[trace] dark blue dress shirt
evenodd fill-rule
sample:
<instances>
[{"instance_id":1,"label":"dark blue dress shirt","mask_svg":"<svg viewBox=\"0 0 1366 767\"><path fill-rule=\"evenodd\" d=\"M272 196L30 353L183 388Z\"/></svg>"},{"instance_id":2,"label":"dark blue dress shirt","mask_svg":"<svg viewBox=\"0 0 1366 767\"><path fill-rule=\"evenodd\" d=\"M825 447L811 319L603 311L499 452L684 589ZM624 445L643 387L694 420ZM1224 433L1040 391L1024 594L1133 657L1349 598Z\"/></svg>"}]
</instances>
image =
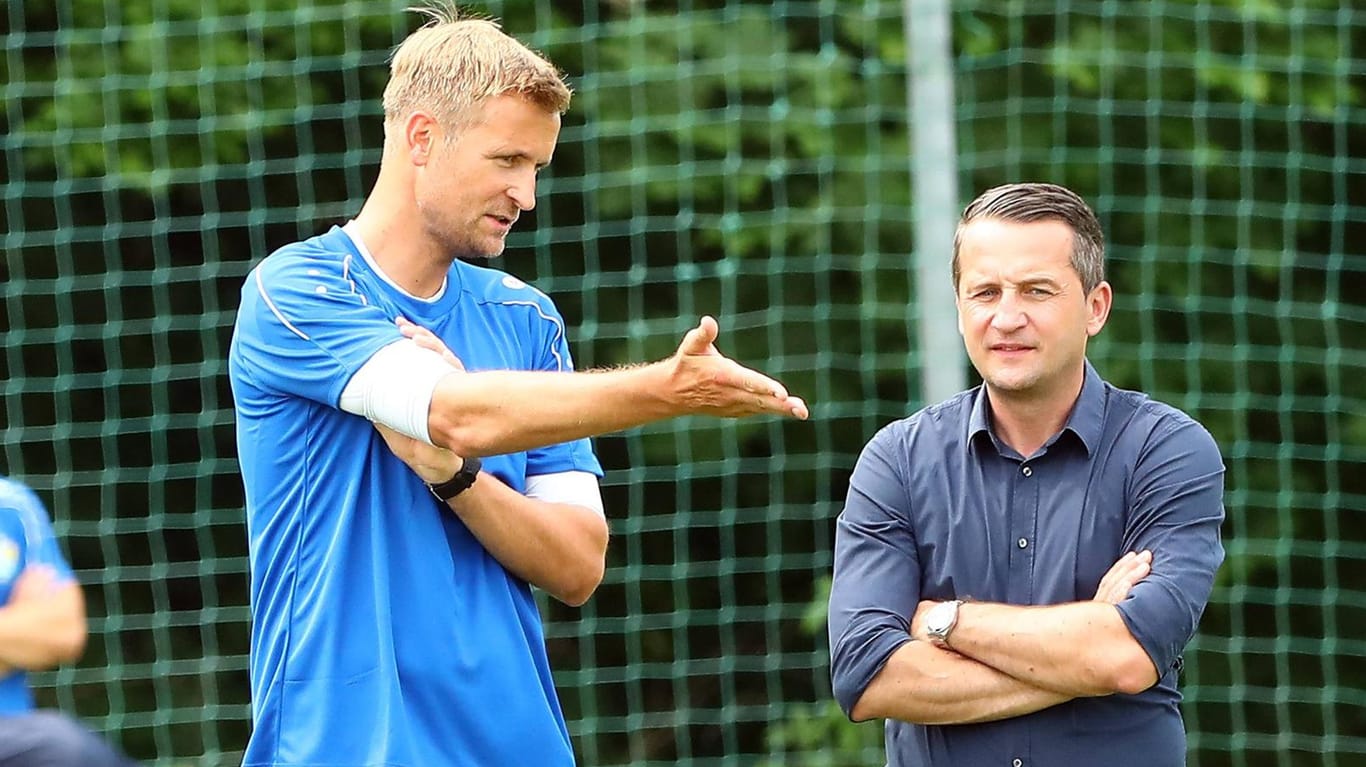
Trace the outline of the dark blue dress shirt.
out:
<instances>
[{"instance_id":1,"label":"dark blue dress shirt","mask_svg":"<svg viewBox=\"0 0 1366 767\"><path fill-rule=\"evenodd\" d=\"M1202 426L1177 409L1105 383L1087 362L1083 389L1064 428L1033 455L1021 456L994 435L987 395L981 386L883 428L866 447L852 475L847 502L838 522L829 621L834 695L848 714L892 653L909 640L909 622L921 600L965 599L1022 605L1047 605L1093 599L1101 577L1126 552L1148 549L1154 554L1151 571L1118 606L1122 619L1158 669L1159 683L1140 694L1079 698L1028 715L987 723L935 727L890 720L885 731L889 766L1062 767L1172 767L1185 764L1185 737L1177 685L1181 652L1194 633L1223 556L1220 534L1224 468L1216 443Z\"/></svg>"}]
</instances>

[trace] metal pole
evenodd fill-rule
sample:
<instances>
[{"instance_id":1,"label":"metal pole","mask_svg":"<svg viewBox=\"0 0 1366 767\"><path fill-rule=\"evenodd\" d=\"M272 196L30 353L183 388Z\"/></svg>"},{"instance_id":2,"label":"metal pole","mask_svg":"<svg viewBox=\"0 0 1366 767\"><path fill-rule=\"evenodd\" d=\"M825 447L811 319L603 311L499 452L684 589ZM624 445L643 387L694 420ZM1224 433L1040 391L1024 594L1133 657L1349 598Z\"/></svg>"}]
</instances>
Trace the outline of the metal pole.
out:
<instances>
[{"instance_id":1,"label":"metal pole","mask_svg":"<svg viewBox=\"0 0 1366 767\"><path fill-rule=\"evenodd\" d=\"M951 39L950 0L903 0L908 72L908 98L911 145L913 216L916 270L916 304L919 309L918 337L920 350L922 395L926 404L938 402L966 388L966 359L957 324L951 278L951 251L959 211Z\"/></svg>"}]
</instances>

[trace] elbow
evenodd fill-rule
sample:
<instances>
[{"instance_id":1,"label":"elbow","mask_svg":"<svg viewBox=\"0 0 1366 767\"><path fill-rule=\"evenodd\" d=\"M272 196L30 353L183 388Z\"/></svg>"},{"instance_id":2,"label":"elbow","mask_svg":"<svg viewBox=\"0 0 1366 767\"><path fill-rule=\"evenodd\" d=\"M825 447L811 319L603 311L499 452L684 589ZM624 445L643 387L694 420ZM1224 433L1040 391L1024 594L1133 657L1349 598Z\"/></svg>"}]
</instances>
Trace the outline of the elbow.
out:
<instances>
[{"instance_id":1,"label":"elbow","mask_svg":"<svg viewBox=\"0 0 1366 767\"><path fill-rule=\"evenodd\" d=\"M55 655L54 660L56 664L74 663L82 657L88 641L88 631L84 621L80 621L75 625L69 627L56 638L54 645Z\"/></svg>"},{"instance_id":2,"label":"elbow","mask_svg":"<svg viewBox=\"0 0 1366 767\"><path fill-rule=\"evenodd\" d=\"M80 585L72 583L66 592L57 598L62 606L54 616L54 620L49 624L48 643L48 657L51 666L74 663L82 657L88 641L88 623L86 618L84 597Z\"/></svg>"},{"instance_id":3,"label":"elbow","mask_svg":"<svg viewBox=\"0 0 1366 767\"><path fill-rule=\"evenodd\" d=\"M1145 691L1157 683L1158 679L1152 664L1145 654L1138 661L1123 664L1122 668L1117 670L1113 682L1114 688L1117 692L1130 695L1136 695Z\"/></svg>"},{"instance_id":4,"label":"elbow","mask_svg":"<svg viewBox=\"0 0 1366 767\"><path fill-rule=\"evenodd\" d=\"M50 625L41 655L35 658L36 663L27 670L35 671L49 669L78 661L83 655L88 637L87 625L83 619L64 620L60 625Z\"/></svg>"},{"instance_id":5,"label":"elbow","mask_svg":"<svg viewBox=\"0 0 1366 767\"><path fill-rule=\"evenodd\" d=\"M597 515L597 512L589 511L595 524L590 525L585 545L574 566L564 568L565 577L552 594L558 600L571 607L580 607L590 599L605 578L606 559L609 531L605 518Z\"/></svg>"},{"instance_id":6,"label":"elbow","mask_svg":"<svg viewBox=\"0 0 1366 767\"><path fill-rule=\"evenodd\" d=\"M462 457L484 457L498 452L489 448L492 442L491 436L482 432L471 418L459 418L433 411L429 416L428 425L429 436L432 443Z\"/></svg>"},{"instance_id":7,"label":"elbow","mask_svg":"<svg viewBox=\"0 0 1366 767\"><path fill-rule=\"evenodd\" d=\"M591 563L577 570L576 575L572 580L568 580L552 594L556 599L571 607L580 607L588 601L601 583L605 574L605 565L600 559L595 566Z\"/></svg>"},{"instance_id":8,"label":"elbow","mask_svg":"<svg viewBox=\"0 0 1366 767\"><path fill-rule=\"evenodd\" d=\"M1129 646L1112 654L1106 668L1106 676L1102 684L1106 693L1116 693L1130 695L1136 695L1152 687L1159 680L1156 670L1150 658L1138 643L1130 640Z\"/></svg>"},{"instance_id":9,"label":"elbow","mask_svg":"<svg viewBox=\"0 0 1366 767\"><path fill-rule=\"evenodd\" d=\"M845 713L851 722L857 723L866 721L877 718L883 718L876 707L875 702L870 701L870 698L875 697L865 693L856 700L853 705L845 709Z\"/></svg>"}]
</instances>

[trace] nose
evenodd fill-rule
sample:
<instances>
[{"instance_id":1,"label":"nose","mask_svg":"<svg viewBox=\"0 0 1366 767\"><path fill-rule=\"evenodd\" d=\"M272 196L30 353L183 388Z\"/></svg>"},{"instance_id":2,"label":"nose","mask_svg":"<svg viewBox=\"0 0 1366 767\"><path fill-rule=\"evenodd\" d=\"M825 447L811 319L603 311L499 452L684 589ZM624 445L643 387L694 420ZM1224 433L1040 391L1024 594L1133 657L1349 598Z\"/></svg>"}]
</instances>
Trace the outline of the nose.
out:
<instances>
[{"instance_id":1,"label":"nose","mask_svg":"<svg viewBox=\"0 0 1366 767\"><path fill-rule=\"evenodd\" d=\"M528 211L534 209L536 202L536 173L532 171L520 175L514 184L508 188L507 193L521 211Z\"/></svg>"},{"instance_id":2,"label":"nose","mask_svg":"<svg viewBox=\"0 0 1366 767\"><path fill-rule=\"evenodd\" d=\"M1024 308L1015 291L1006 289L1002 294L994 310L991 323L992 327L998 331L1007 332L1017 330L1027 324L1027 317Z\"/></svg>"}]
</instances>

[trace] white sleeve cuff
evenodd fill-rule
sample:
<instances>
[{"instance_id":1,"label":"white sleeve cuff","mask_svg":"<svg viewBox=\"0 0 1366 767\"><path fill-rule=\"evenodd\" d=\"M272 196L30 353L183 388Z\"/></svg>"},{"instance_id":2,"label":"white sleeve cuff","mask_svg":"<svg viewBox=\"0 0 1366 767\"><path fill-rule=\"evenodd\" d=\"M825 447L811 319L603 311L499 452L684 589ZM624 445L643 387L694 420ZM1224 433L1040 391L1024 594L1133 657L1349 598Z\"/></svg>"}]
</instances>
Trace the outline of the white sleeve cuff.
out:
<instances>
[{"instance_id":1,"label":"white sleeve cuff","mask_svg":"<svg viewBox=\"0 0 1366 767\"><path fill-rule=\"evenodd\" d=\"M361 416L431 445L428 426L428 415L434 391L440 378L458 371L435 352L418 346L415 341L405 338L385 346L377 352L354 374L341 394L339 406L343 411Z\"/></svg>"},{"instance_id":2,"label":"white sleeve cuff","mask_svg":"<svg viewBox=\"0 0 1366 767\"><path fill-rule=\"evenodd\" d=\"M562 472L530 476L526 478L526 490L524 494L528 497L547 502L570 504L586 507L594 510L601 514L605 514L598 478L595 474L584 471L567 471Z\"/></svg>"}]
</instances>

